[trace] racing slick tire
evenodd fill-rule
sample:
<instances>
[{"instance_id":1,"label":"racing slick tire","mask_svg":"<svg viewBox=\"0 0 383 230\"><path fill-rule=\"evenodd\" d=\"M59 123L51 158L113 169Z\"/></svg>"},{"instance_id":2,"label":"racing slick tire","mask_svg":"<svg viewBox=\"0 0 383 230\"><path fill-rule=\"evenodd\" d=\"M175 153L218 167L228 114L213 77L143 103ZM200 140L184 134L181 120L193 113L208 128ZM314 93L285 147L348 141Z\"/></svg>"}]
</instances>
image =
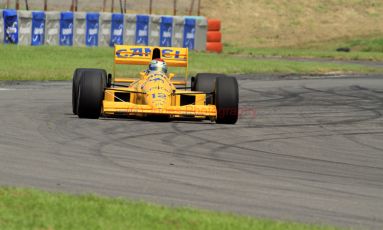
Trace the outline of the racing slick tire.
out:
<instances>
[{"instance_id":1,"label":"racing slick tire","mask_svg":"<svg viewBox=\"0 0 383 230\"><path fill-rule=\"evenodd\" d=\"M77 68L74 72L72 80L72 106L73 114L77 115L77 103L78 99L77 99L80 80L82 75L84 71L93 71L91 70L98 71L104 71L106 76L106 71L101 69L97 69L81 68Z\"/></svg>"},{"instance_id":2,"label":"racing slick tire","mask_svg":"<svg viewBox=\"0 0 383 230\"><path fill-rule=\"evenodd\" d=\"M200 73L195 76L195 77L194 81L192 85L192 91L200 91L206 93L213 93L215 88L215 82L218 77L225 77L227 76L223 74L205 73ZM214 104L214 101L213 94L207 94L206 97L206 105L213 104Z\"/></svg>"},{"instance_id":3,"label":"racing slick tire","mask_svg":"<svg viewBox=\"0 0 383 230\"><path fill-rule=\"evenodd\" d=\"M217 77L215 84L215 101L217 113L216 123L221 124L235 124L238 119L238 110L239 96L238 83L235 77Z\"/></svg>"},{"instance_id":4,"label":"racing slick tire","mask_svg":"<svg viewBox=\"0 0 383 230\"><path fill-rule=\"evenodd\" d=\"M77 115L81 118L85 118L96 119L100 117L102 108L102 102L104 98L104 91L106 87L106 81L107 83L106 75L106 71L98 69L88 69L83 71L79 83L78 87L77 98Z\"/></svg>"}]
</instances>

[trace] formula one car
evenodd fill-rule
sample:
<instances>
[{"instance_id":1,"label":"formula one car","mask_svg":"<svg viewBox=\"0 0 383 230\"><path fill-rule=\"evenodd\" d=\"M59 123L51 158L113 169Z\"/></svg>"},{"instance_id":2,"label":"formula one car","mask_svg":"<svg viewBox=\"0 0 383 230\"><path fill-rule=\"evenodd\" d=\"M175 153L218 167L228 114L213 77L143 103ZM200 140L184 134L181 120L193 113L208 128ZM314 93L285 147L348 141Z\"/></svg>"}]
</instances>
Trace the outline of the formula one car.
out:
<instances>
[{"instance_id":1,"label":"formula one car","mask_svg":"<svg viewBox=\"0 0 383 230\"><path fill-rule=\"evenodd\" d=\"M108 74L104 69L90 69L82 68L76 69L73 76L72 101L73 113L82 118L91 118L96 119L102 116L158 117L175 118L180 119L185 118L208 119L217 123L228 124L235 124L238 119L238 84L236 79L222 74L201 73L192 78L188 88L188 48L138 46L116 45L114 51L114 61L113 74ZM149 65L149 69L139 72L138 78L117 76L117 66L124 65ZM167 67L185 67L184 77L181 81L179 76L173 73L168 73Z\"/></svg>"}]
</instances>

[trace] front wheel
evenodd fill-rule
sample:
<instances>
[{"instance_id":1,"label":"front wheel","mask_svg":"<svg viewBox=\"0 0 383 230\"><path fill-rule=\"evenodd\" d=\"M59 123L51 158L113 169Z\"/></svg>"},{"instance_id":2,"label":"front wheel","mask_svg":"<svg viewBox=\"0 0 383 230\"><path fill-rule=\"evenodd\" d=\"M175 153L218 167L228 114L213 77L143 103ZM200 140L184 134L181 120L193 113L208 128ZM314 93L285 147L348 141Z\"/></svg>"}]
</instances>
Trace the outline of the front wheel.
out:
<instances>
[{"instance_id":1,"label":"front wheel","mask_svg":"<svg viewBox=\"0 0 383 230\"><path fill-rule=\"evenodd\" d=\"M106 85L106 75L104 70L97 70L94 69L90 70L85 70L82 75L79 84L77 98L77 115L81 118L87 118L96 119L100 117L102 108L102 102L104 98L104 92Z\"/></svg>"},{"instance_id":2,"label":"front wheel","mask_svg":"<svg viewBox=\"0 0 383 230\"><path fill-rule=\"evenodd\" d=\"M80 80L82 76L85 71L98 72L103 72L102 75L103 73L106 77L106 71L102 69L98 69L82 68L77 68L74 72L72 80L72 108L73 114L77 115L77 107L78 95ZM88 74L89 76L89 73Z\"/></svg>"},{"instance_id":3,"label":"front wheel","mask_svg":"<svg viewBox=\"0 0 383 230\"><path fill-rule=\"evenodd\" d=\"M195 77L193 82L192 83L192 91L200 91L206 93L207 93L206 98L206 103L207 105L212 104L214 104L214 99L212 94L210 93L214 92L215 84L216 79L219 77L223 77L227 76L223 74L207 73L198 73Z\"/></svg>"},{"instance_id":4,"label":"front wheel","mask_svg":"<svg viewBox=\"0 0 383 230\"><path fill-rule=\"evenodd\" d=\"M235 77L217 77L215 83L215 102L217 111L217 115L216 122L220 124L235 124L238 119L238 114L239 94L238 83Z\"/></svg>"}]
</instances>

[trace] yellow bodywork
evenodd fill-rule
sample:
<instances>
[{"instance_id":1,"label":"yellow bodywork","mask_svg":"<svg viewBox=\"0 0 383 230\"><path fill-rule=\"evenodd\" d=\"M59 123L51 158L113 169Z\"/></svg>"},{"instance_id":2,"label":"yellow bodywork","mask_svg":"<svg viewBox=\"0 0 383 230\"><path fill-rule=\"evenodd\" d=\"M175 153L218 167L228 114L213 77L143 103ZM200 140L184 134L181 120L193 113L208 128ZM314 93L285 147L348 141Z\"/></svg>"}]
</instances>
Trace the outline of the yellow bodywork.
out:
<instances>
[{"instance_id":1,"label":"yellow bodywork","mask_svg":"<svg viewBox=\"0 0 383 230\"><path fill-rule=\"evenodd\" d=\"M114 55L114 64L143 65L148 65L154 57L164 59L168 67L185 67L185 80L173 80L174 74L166 74L162 72L146 72L144 71L140 73L140 78L118 77L113 78L111 87L106 88L103 103L103 113L108 115L119 114L144 116L147 115L168 115L171 117L185 117L208 118L214 121L217 115L216 105L206 105L206 97L211 96L201 92L186 90L187 78L188 56L188 48L160 47L136 46L116 45ZM176 86L181 86L181 89L177 89ZM117 76L115 70L113 76ZM143 70L147 68L143 66Z\"/></svg>"}]
</instances>

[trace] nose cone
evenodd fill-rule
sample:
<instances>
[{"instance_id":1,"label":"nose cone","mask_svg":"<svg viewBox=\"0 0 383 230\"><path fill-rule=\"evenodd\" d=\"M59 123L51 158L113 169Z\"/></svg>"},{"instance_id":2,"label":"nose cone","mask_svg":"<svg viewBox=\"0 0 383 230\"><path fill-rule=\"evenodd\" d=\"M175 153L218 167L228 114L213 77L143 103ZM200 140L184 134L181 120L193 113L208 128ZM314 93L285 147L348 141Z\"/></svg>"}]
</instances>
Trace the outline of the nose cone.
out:
<instances>
[{"instance_id":1,"label":"nose cone","mask_svg":"<svg viewBox=\"0 0 383 230\"><path fill-rule=\"evenodd\" d=\"M161 109L166 108L166 107L171 105L171 95L173 86L166 75L162 73L153 73L149 75L147 80L143 88L144 92L146 92L146 98L147 104L152 106L153 108L157 109Z\"/></svg>"}]
</instances>

